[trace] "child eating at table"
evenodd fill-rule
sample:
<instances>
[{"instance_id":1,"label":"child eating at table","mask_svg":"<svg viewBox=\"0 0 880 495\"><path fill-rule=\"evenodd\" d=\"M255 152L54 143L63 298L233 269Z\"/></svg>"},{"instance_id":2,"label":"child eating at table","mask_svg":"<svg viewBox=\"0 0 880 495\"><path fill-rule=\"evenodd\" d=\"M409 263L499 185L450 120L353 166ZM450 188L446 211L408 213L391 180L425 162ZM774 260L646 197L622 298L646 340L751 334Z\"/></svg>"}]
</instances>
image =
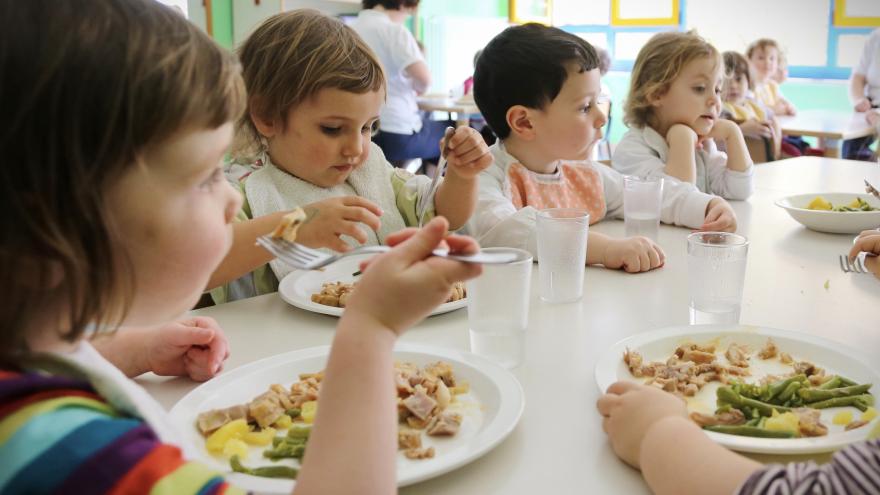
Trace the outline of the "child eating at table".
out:
<instances>
[{"instance_id":1,"label":"child eating at table","mask_svg":"<svg viewBox=\"0 0 880 495\"><path fill-rule=\"evenodd\" d=\"M728 120L719 118L721 104L720 97L724 66L719 53L713 46L693 32L665 32L653 36L640 51L633 67L629 95L626 101L624 119L629 128L614 151L612 162L614 168L624 174L667 177L668 182L678 181L693 184L702 192L736 200L745 200L753 193L752 164L740 127ZM724 141L726 153L718 151L715 140ZM718 208L731 210L726 203Z\"/></svg>"},{"instance_id":2,"label":"child eating at table","mask_svg":"<svg viewBox=\"0 0 880 495\"><path fill-rule=\"evenodd\" d=\"M659 495L766 494L880 494L880 423L869 435L870 440L852 444L834 455L830 463L818 466L812 462L764 465L735 453L712 441L697 424L689 419L685 402L678 397L655 387L628 382L616 382L597 402L604 430L608 435L613 451L626 463L640 470L652 492Z\"/></svg>"},{"instance_id":3,"label":"child eating at table","mask_svg":"<svg viewBox=\"0 0 880 495\"><path fill-rule=\"evenodd\" d=\"M153 0L66 1L34 0L26 2L0 2L0 21L5 43L0 55L0 73L16 75L0 85L4 125L0 130L2 208L17 220L0 224L0 279L7 289L0 310L0 457L0 493L147 493L204 494L241 493L211 469L192 461L198 455L153 398L99 355L86 337L127 326L150 326L177 318L196 302L210 274L230 246L230 225L242 199L223 178L222 157L233 136L233 121L244 108L243 86L236 60L175 11ZM396 487L397 427L392 351L396 337L446 298L453 282L477 276L480 267L428 256L442 243L449 224L438 217L421 230L388 235L393 251L372 260L339 323L323 380L317 415L296 488L297 493L392 493ZM452 251L475 252L474 241L453 236L445 239Z\"/></svg>"},{"instance_id":4,"label":"child eating at table","mask_svg":"<svg viewBox=\"0 0 880 495\"><path fill-rule=\"evenodd\" d=\"M500 141L491 147L496 163L480 175L480 195L477 211L467 227L484 246L511 246L536 252L536 214L539 209L561 207L587 209L592 224L606 217L621 218L623 213L623 177L610 168L587 161L592 147L601 137L606 118L598 106L601 91L597 56L593 47L580 38L556 28L527 24L508 28L491 41L480 56L475 73L475 102ZM664 187L661 217L662 222L714 230L735 229L735 217L724 201L699 192L693 186L676 182ZM663 249L644 237L616 239L591 230L589 234L587 263L634 272L648 271L662 265L664 258Z\"/></svg>"},{"instance_id":5,"label":"child eating at table","mask_svg":"<svg viewBox=\"0 0 880 495\"><path fill-rule=\"evenodd\" d=\"M750 96L753 85L748 62L746 58L737 52L727 51L722 54L725 68L725 77L722 89L723 114L738 123L744 136L767 139L773 144L773 155L767 158L771 160L779 157L782 138L780 125L774 115ZM799 156L800 152L792 146L787 154L794 156Z\"/></svg>"},{"instance_id":6,"label":"child eating at table","mask_svg":"<svg viewBox=\"0 0 880 495\"><path fill-rule=\"evenodd\" d=\"M371 139L385 96L386 81L380 62L358 35L341 21L312 10L297 10L276 15L263 22L238 49L248 96L248 109L238 123L231 161L253 171L244 177L240 186L245 199L244 211L254 218L309 205L304 231L320 229L328 235L340 239L329 246L341 251L348 246L382 244L390 233L440 215L447 218L453 231L463 226L475 208L477 190L476 175L492 162L487 146L478 132L466 126L456 129L448 144L448 169L434 197L428 197L431 179L394 168ZM252 293L259 294L277 290L277 282L293 269L279 260L270 261L271 273L255 264L256 271L235 284L253 288ZM255 254L264 252L252 244L237 246L239 259L259 259ZM424 213L419 209L423 201L427 204ZM213 293L222 298L222 290Z\"/></svg>"}]
</instances>

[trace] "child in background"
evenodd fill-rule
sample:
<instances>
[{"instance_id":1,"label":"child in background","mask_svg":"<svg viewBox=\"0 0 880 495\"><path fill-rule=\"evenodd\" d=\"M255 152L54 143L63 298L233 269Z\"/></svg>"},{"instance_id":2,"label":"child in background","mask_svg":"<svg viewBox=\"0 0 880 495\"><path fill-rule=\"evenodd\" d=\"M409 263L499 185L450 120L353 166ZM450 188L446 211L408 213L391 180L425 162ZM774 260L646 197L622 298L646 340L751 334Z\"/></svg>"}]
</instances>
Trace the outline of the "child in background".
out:
<instances>
[{"instance_id":1,"label":"child in background","mask_svg":"<svg viewBox=\"0 0 880 495\"><path fill-rule=\"evenodd\" d=\"M777 43L773 39L762 38L752 43L748 48L746 55L754 70L754 82L756 98L770 109L777 115L783 116L796 114L796 108L783 96L778 83L774 78L779 68L781 52Z\"/></svg>"},{"instance_id":2,"label":"child in background","mask_svg":"<svg viewBox=\"0 0 880 495\"><path fill-rule=\"evenodd\" d=\"M491 149L496 163L480 175L480 196L477 211L467 228L486 246L509 246L528 250L536 255L536 212L541 209L558 207L581 208L589 211L591 224L606 217L623 218L623 176L608 167L587 161L591 149L601 137L606 118L598 106L600 95L598 59L593 48L583 39L559 29L535 24L509 27L492 40L479 58L475 74L475 101L499 140ZM665 255L659 246L644 237L617 239L590 230L586 263L634 272L647 271L662 265ZM732 216L715 223L706 219L706 208L713 199L690 186L676 183L665 188L661 218L663 222L698 227L731 228Z\"/></svg>"},{"instance_id":3,"label":"child in background","mask_svg":"<svg viewBox=\"0 0 880 495\"><path fill-rule=\"evenodd\" d=\"M208 468L191 461L198 455L155 400L99 355L85 337L124 325L143 326L163 323L180 316L197 301L207 279L230 245L230 226L241 197L223 178L222 157L233 136L233 121L244 108L244 94L237 61L176 12L153 0L66 1L33 0L26 2L0 2L0 23L6 44L0 54L0 73L16 75L0 85L4 125L0 130L0 151L6 159L0 167L0 206L19 220L0 224L0 280L9 289L0 308L0 459L0 490L4 493L147 493L200 494L241 493ZM421 231L389 235L392 252L371 260L338 326L323 380L317 416L296 489L297 493L392 493L395 489L397 434L392 352L396 337L446 298L453 282L477 276L480 267L427 256L442 243L448 224L436 218ZM474 241L451 236L445 240L452 251L476 252ZM413 297L411 304L399 304L405 294Z\"/></svg>"},{"instance_id":4,"label":"child in background","mask_svg":"<svg viewBox=\"0 0 880 495\"><path fill-rule=\"evenodd\" d=\"M689 419L685 401L656 387L627 382L616 382L596 403L603 420L602 425L616 454L629 465L640 470L652 492L659 495L711 495L715 494L762 495L803 494L875 494L880 492L880 424L869 435L870 440L852 444L834 455L830 463L819 466L813 463L791 463L784 465L764 465L728 450L710 439L697 424Z\"/></svg>"},{"instance_id":5,"label":"child in background","mask_svg":"<svg viewBox=\"0 0 880 495\"><path fill-rule=\"evenodd\" d=\"M742 133L746 136L769 139L773 146L773 156L767 158L771 160L779 157L782 138L780 125L774 115L750 96L750 92L753 88L748 60L737 52L729 51L723 53L726 77L723 85L722 94L724 114L739 124ZM799 156L800 152L792 146L786 153L792 156Z\"/></svg>"},{"instance_id":6,"label":"child in background","mask_svg":"<svg viewBox=\"0 0 880 495\"><path fill-rule=\"evenodd\" d=\"M662 176L694 185L702 192L736 200L746 200L753 191L752 162L739 126L728 120L719 118L721 104L720 97L724 66L720 55L714 47L693 32L667 32L654 35L639 52L633 68L629 95L626 101L624 120L630 128L615 149L612 162L614 168L624 174L635 175ZM734 214L726 202L716 203L717 211L732 218ZM727 152L719 152L715 140L724 141Z\"/></svg>"},{"instance_id":7,"label":"child in background","mask_svg":"<svg viewBox=\"0 0 880 495\"><path fill-rule=\"evenodd\" d=\"M252 173L243 175L240 187L245 199L244 214L259 217L308 205L308 219L300 231L314 231L338 238L330 247L343 251L343 242L349 246L382 244L389 234L439 215L446 217L453 230L463 226L474 210L477 192L476 175L491 163L491 156L479 132L467 127L458 128L449 140L447 173L433 198L426 197L432 179L394 168L371 139L385 96L385 80L380 62L355 32L338 20L312 10L297 10L272 16L260 25L238 49L249 99L247 111L238 123L232 163ZM270 270L254 264L254 272L227 287L212 292L216 300L243 293L260 294L277 290L277 283L293 269L278 260L269 261ZM263 249L251 244L237 246L239 259L257 260ZM427 202L426 214L420 217L420 201Z\"/></svg>"}]
</instances>

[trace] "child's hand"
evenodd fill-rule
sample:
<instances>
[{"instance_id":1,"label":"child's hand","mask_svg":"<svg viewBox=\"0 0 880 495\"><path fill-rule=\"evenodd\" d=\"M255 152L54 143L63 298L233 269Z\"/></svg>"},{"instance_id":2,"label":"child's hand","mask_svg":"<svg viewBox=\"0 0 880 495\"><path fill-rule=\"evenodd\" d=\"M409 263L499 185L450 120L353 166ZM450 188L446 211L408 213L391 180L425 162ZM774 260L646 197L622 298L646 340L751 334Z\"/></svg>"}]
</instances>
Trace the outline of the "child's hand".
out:
<instances>
[{"instance_id":1,"label":"child's hand","mask_svg":"<svg viewBox=\"0 0 880 495\"><path fill-rule=\"evenodd\" d=\"M191 319L176 321L156 328L144 331L145 338L143 343L142 352L146 359L146 368L161 376L179 376L186 375L197 381L206 381L221 371L225 359L229 356L228 343L220 327L214 319L207 317L195 317Z\"/></svg>"},{"instance_id":2,"label":"child's hand","mask_svg":"<svg viewBox=\"0 0 880 495\"><path fill-rule=\"evenodd\" d=\"M603 429L608 435L613 449L618 456L633 467L638 468L642 441L651 427L658 421L667 417L687 417L687 409L684 401L674 395L654 387L628 382L616 382L609 387L607 393L598 400L597 407L603 418Z\"/></svg>"},{"instance_id":3,"label":"child's hand","mask_svg":"<svg viewBox=\"0 0 880 495\"><path fill-rule=\"evenodd\" d=\"M863 231L855 240L854 244L849 253L849 257L851 261L862 252L865 252L880 256L880 230L870 230L868 231ZM865 267L873 273L878 278L880 278L880 259L876 256L867 256L865 259Z\"/></svg>"},{"instance_id":4,"label":"child's hand","mask_svg":"<svg viewBox=\"0 0 880 495\"><path fill-rule=\"evenodd\" d=\"M687 125L683 124L675 124L671 126L667 132L666 139L667 142L671 147L673 142L690 143L691 148L692 147L696 146L699 140L699 137L694 129Z\"/></svg>"},{"instance_id":5,"label":"child's hand","mask_svg":"<svg viewBox=\"0 0 880 495\"><path fill-rule=\"evenodd\" d=\"M710 130L706 137L726 141L742 132L739 125L732 121L727 119L717 119L715 123Z\"/></svg>"},{"instance_id":6,"label":"child's hand","mask_svg":"<svg viewBox=\"0 0 880 495\"><path fill-rule=\"evenodd\" d=\"M771 122L762 122L755 119L750 119L740 124L740 128L744 136L770 138L772 135Z\"/></svg>"},{"instance_id":7,"label":"child's hand","mask_svg":"<svg viewBox=\"0 0 880 495\"><path fill-rule=\"evenodd\" d=\"M443 246L444 239L451 252L462 253L476 253L479 249L478 243L469 237L452 235L446 238L448 223L444 217L436 217L421 229L405 229L386 238L388 244L396 247L390 252L376 257L362 265L363 275L347 304L344 318L370 318L399 335L426 316L449 297L453 283L473 278L481 274L482 266L431 256L431 251Z\"/></svg>"},{"instance_id":8,"label":"child's hand","mask_svg":"<svg viewBox=\"0 0 880 495\"><path fill-rule=\"evenodd\" d=\"M704 224L697 230L711 232L735 232L737 227L736 215L729 203L722 198L716 197L709 202L704 220Z\"/></svg>"},{"instance_id":9,"label":"child's hand","mask_svg":"<svg viewBox=\"0 0 880 495\"><path fill-rule=\"evenodd\" d=\"M474 129L466 126L458 127L450 140L447 150L448 173L452 173L463 179L473 179L482 171L489 167L494 161L482 136ZM441 140L440 147L444 147L444 140Z\"/></svg>"},{"instance_id":10,"label":"child's hand","mask_svg":"<svg viewBox=\"0 0 880 495\"><path fill-rule=\"evenodd\" d=\"M382 212L378 205L366 199L356 196L347 196L327 199L303 206L307 218L297 232L297 242L311 248L328 248L340 252L346 252L352 248L339 236L347 235L355 239L361 244L366 243L368 239L360 224L364 224L374 231L379 229Z\"/></svg>"},{"instance_id":11,"label":"child's hand","mask_svg":"<svg viewBox=\"0 0 880 495\"><path fill-rule=\"evenodd\" d=\"M854 110L857 112L865 112L871 109L871 101L864 97L854 104Z\"/></svg>"},{"instance_id":12,"label":"child's hand","mask_svg":"<svg viewBox=\"0 0 880 495\"><path fill-rule=\"evenodd\" d=\"M622 268L626 271L632 273L645 272L662 266L665 261L665 254L661 247L646 237L631 237L623 239L609 239L604 255L602 264L607 268L614 269Z\"/></svg>"},{"instance_id":13,"label":"child's hand","mask_svg":"<svg viewBox=\"0 0 880 495\"><path fill-rule=\"evenodd\" d=\"M876 110L871 110L866 113L866 119L869 124L876 127L880 121L880 111Z\"/></svg>"}]
</instances>

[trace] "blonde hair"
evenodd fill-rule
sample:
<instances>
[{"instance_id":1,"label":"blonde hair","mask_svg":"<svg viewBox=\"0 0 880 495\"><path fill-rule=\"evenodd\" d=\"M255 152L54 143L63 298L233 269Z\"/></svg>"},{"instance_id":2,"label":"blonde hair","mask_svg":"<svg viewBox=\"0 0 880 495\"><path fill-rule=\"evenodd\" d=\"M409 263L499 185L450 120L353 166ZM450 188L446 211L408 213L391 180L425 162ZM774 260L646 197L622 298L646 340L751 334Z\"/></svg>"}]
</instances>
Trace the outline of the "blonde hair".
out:
<instances>
[{"instance_id":1,"label":"blonde hair","mask_svg":"<svg viewBox=\"0 0 880 495\"><path fill-rule=\"evenodd\" d=\"M721 57L716 48L693 31L683 32L665 32L654 35L640 51L634 64L631 77L629 95L625 103L624 122L631 127L645 127L653 117L654 108L652 102L666 93L675 79L680 75L685 66L693 60L705 57L714 58L717 67L721 67Z\"/></svg>"},{"instance_id":2,"label":"blonde hair","mask_svg":"<svg viewBox=\"0 0 880 495\"><path fill-rule=\"evenodd\" d=\"M385 89L385 77L380 63L373 52L354 31L339 20L309 9L302 9L275 15L263 22L237 51L243 67L243 76L248 94L247 111L239 120L232 152L233 157L249 156L261 150L261 137L254 124L252 114L266 121L280 122L283 128L290 110L323 89L330 88L361 94Z\"/></svg>"}]
</instances>

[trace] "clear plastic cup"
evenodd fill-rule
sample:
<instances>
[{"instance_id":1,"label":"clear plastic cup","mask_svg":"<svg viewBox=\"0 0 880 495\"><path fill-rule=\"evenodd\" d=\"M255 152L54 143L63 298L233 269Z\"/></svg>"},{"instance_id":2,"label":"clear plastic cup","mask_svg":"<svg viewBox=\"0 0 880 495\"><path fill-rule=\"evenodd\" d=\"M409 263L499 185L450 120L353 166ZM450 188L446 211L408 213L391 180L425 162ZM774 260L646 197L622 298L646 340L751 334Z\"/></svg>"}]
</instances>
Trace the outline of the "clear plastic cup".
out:
<instances>
[{"instance_id":1,"label":"clear plastic cup","mask_svg":"<svg viewBox=\"0 0 880 495\"><path fill-rule=\"evenodd\" d=\"M537 245L539 269L540 295L542 300L552 303L561 303L577 301L583 296L587 241L590 217L587 211L582 209L568 209L560 208L540 210L537 215Z\"/></svg>"},{"instance_id":2,"label":"clear plastic cup","mask_svg":"<svg viewBox=\"0 0 880 495\"><path fill-rule=\"evenodd\" d=\"M717 232L697 232L689 235L687 240L690 320L690 324L738 324L740 316L748 250L748 240L743 236L731 233Z\"/></svg>"},{"instance_id":3,"label":"clear plastic cup","mask_svg":"<svg viewBox=\"0 0 880 495\"><path fill-rule=\"evenodd\" d=\"M624 176L624 209L625 237L640 236L648 237L656 242L658 240L664 178L650 177Z\"/></svg>"},{"instance_id":4,"label":"clear plastic cup","mask_svg":"<svg viewBox=\"0 0 880 495\"><path fill-rule=\"evenodd\" d=\"M512 263L500 265L484 265L482 275L467 282L468 319L471 347L472 352L486 357L507 368L512 368L520 364L524 356L525 331L528 325L531 278L533 259L529 252L512 248L483 248L482 252L491 253L505 252L517 254L517 259Z\"/></svg>"}]
</instances>

